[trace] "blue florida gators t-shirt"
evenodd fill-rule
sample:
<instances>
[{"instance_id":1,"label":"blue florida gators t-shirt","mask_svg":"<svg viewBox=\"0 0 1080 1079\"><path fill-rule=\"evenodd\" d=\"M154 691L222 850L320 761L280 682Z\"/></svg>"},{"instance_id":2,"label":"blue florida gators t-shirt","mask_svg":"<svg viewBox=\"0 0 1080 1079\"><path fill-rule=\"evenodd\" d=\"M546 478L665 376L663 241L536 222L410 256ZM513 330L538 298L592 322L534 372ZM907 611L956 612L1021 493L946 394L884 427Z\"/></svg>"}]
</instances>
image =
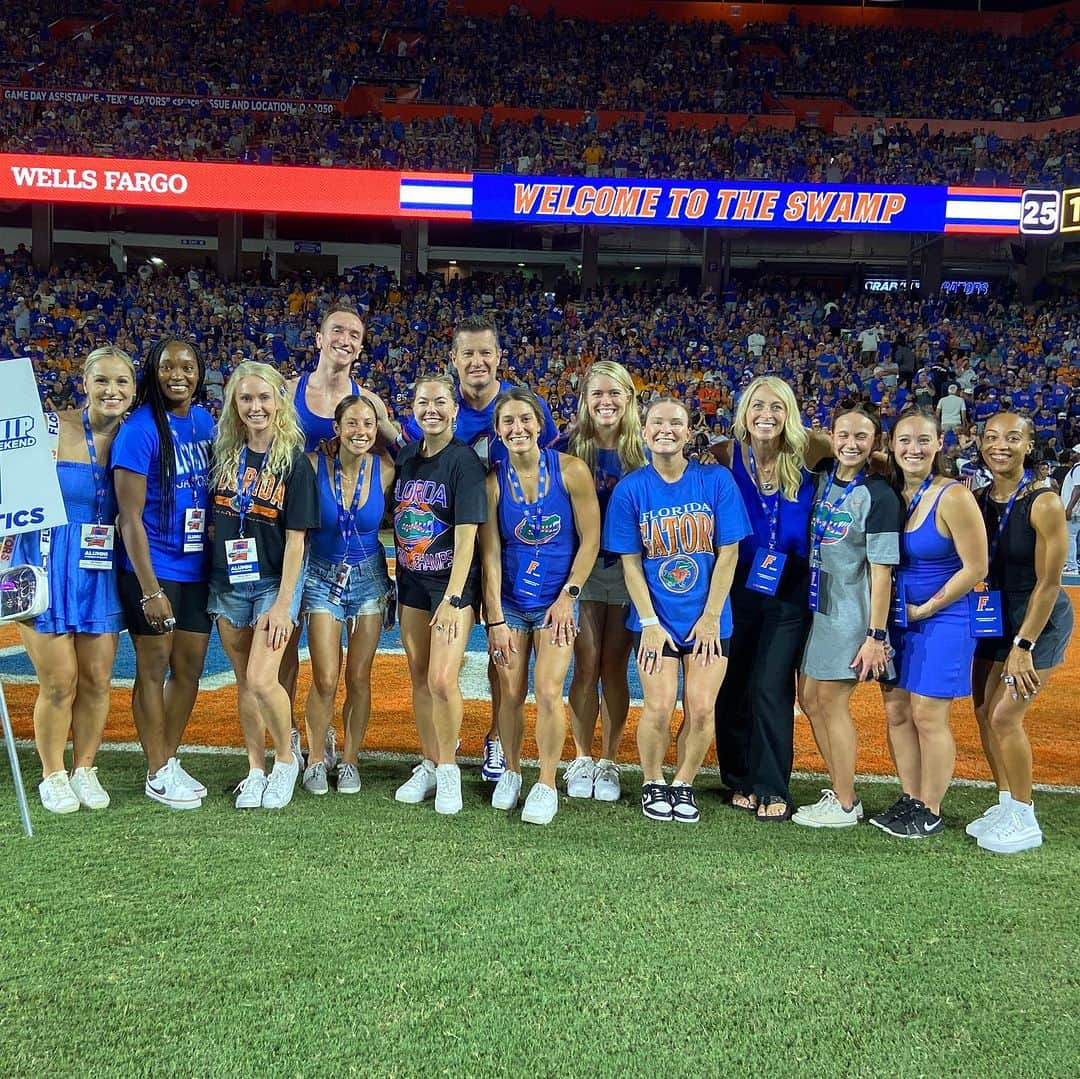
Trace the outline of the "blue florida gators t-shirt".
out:
<instances>
[{"instance_id":1,"label":"blue florida gators t-shirt","mask_svg":"<svg viewBox=\"0 0 1080 1079\"><path fill-rule=\"evenodd\" d=\"M161 579L184 582L203 581L209 577L209 543L199 552L183 552L185 512L192 507L207 510L214 421L207 409L193 405L186 417L169 415L176 465L173 513L163 530L160 523L161 493L159 478L160 447L158 434L149 406L144 405L135 411L119 428L111 452L111 466L146 476L147 485L143 520L155 573ZM122 569L134 570L125 551L122 557Z\"/></svg>"},{"instance_id":2,"label":"blue florida gators t-shirt","mask_svg":"<svg viewBox=\"0 0 1080 1079\"><path fill-rule=\"evenodd\" d=\"M603 530L602 549L618 554L640 554L655 612L678 646L689 646L688 635L705 607L718 547L738 542L751 532L745 509L729 469L718 466L705 466L690 460L681 478L671 484L663 479L650 464L623 477L616 486L609 502ZM729 600L725 600L719 623L720 638L731 637L732 619ZM632 631L640 631L640 617L632 605L627 624Z\"/></svg>"}]
</instances>

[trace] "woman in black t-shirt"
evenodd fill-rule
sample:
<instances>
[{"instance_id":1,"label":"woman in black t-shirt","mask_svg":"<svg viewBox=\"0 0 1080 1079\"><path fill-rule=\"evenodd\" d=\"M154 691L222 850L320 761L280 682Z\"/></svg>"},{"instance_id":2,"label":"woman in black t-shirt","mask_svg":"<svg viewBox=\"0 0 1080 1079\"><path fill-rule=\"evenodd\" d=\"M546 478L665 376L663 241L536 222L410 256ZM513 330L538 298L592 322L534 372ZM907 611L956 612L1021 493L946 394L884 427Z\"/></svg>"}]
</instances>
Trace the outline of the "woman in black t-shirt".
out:
<instances>
[{"instance_id":1,"label":"woman in black t-shirt","mask_svg":"<svg viewBox=\"0 0 1080 1079\"><path fill-rule=\"evenodd\" d=\"M398 801L417 804L433 796L438 813L453 814L461 809L460 773L454 759L464 709L459 684L460 667L480 600L477 528L486 520L487 504L484 469L473 450L452 435L458 408L456 386L448 376L419 378L415 386L413 414L424 435L421 441L407 444L397 457L393 501L401 639L409 662L414 711L423 757L410 778L395 792Z\"/></svg>"},{"instance_id":2,"label":"woman in black t-shirt","mask_svg":"<svg viewBox=\"0 0 1080 1079\"><path fill-rule=\"evenodd\" d=\"M290 746L290 704L287 692L277 681L284 648L297 620L301 592L306 530L320 525L315 473L303 453L304 437L280 374L265 364L245 361L238 366L227 384L214 447L215 458L211 499L213 527L209 613L215 617L222 643L236 674L238 707L249 760L249 774L237 787L237 808L281 808L291 800L300 765ZM265 730L272 734L276 762L269 778L265 775Z\"/></svg>"}]
</instances>

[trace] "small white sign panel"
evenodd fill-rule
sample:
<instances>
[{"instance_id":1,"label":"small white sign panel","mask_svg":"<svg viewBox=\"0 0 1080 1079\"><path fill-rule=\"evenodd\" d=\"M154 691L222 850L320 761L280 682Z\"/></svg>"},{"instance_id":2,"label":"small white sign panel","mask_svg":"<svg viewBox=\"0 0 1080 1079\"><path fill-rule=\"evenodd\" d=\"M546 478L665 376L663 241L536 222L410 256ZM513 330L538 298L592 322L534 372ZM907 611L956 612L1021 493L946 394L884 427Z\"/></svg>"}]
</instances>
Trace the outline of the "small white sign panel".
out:
<instances>
[{"instance_id":1,"label":"small white sign panel","mask_svg":"<svg viewBox=\"0 0 1080 1079\"><path fill-rule=\"evenodd\" d=\"M34 531L68 523L59 486L53 450L53 440L46 427L31 361L24 358L0 361L0 537Z\"/></svg>"}]
</instances>

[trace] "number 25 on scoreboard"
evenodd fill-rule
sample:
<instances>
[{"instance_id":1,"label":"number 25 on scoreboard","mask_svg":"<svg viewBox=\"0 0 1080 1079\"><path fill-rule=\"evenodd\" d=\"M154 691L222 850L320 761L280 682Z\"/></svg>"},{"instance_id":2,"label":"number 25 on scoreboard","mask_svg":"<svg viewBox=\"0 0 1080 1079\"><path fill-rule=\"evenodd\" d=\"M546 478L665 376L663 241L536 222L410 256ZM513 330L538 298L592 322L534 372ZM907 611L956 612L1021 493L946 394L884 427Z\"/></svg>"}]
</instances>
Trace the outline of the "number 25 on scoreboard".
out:
<instances>
[{"instance_id":1,"label":"number 25 on scoreboard","mask_svg":"<svg viewBox=\"0 0 1080 1079\"><path fill-rule=\"evenodd\" d=\"M1080 189L1070 189L1062 192L1062 207L1060 232L1069 233L1080 231Z\"/></svg>"},{"instance_id":2,"label":"number 25 on scoreboard","mask_svg":"<svg viewBox=\"0 0 1080 1079\"><path fill-rule=\"evenodd\" d=\"M1024 190L1021 207L1020 233L1026 235L1054 235L1058 230L1060 206L1060 196L1057 191L1047 190Z\"/></svg>"}]
</instances>

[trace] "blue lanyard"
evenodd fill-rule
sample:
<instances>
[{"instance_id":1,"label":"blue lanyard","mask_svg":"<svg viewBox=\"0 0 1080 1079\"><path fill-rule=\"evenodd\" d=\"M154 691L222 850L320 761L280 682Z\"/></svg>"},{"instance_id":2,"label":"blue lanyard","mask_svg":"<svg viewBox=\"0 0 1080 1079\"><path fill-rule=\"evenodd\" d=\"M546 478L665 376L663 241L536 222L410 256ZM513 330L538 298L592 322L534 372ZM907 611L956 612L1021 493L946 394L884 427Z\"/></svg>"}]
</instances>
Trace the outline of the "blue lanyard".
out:
<instances>
[{"instance_id":1,"label":"blue lanyard","mask_svg":"<svg viewBox=\"0 0 1080 1079\"><path fill-rule=\"evenodd\" d=\"M344 501L341 479L342 470L339 456L334 457L334 479L339 528L344 542L343 559L347 559L349 543L356 527L355 515L359 506L367 465L368 458L366 454L361 457L356 484L350 508L346 511Z\"/></svg>"},{"instance_id":2,"label":"blue lanyard","mask_svg":"<svg viewBox=\"0 0 1080 1079\"><path fill-rule=\"evenodd\" d=\"M516 500L521 505L523 516L523 521L530 523L533 527L533 535L539 540L543 519L543 504L546 493L548 476L546 464L546 452L541 449L539 458L538 471L538 494L537 501L533 503L526 503L524 492L517 474L508 457L506 463L507 477Z\"/></svg>"},{"instance_id":3,"label":"blue lanyard","mask_svg":"<svg viewBox=\"0 0 1080 1079\"><path fill-rule=\"evenodd\" d=\"M828 495L831 491L833 485L838 483L836 466L834 467L823 499L818 504L813 523L813 531L811 561L813 565L820 565L820 555L822 543L829 525L832 521L834 514L838 513L847 499L855 488L862 482L864 475L862 471L858 472L847 485L838 500L825 512Z\"/></svg>"},{"instance_id":4,"label":"blue lanyard","mask_svg":"<svg viewBox=\"0 0 1080 1079\"><path fill-rule=\"evenodd\" d=\"M988 564L992 564L994 560L1001 540L1017 499L1030 483L1032 478L1031 473L1025 470L1020 484L1010 497L1000 518L995 532L989 539L989 559ZM989 491L986 499L989 501Z\"/></svg>"},{"instance_id":5,"label":"blue lanyard","mask_svg":"<svg viewBox=\"0 0 1080 1079\"><path fill-rule=\"evenodd\" d=\"M249 484L245 485L243 481L246 471L246 464L248 447L246 445L241 449L238 467L238 479L237 506L239 517L239 538L245 538L245 520L254 503L254 493L270 455L273 443L271 442L256 473Z\"/></svg>"},{"instance_id":6,"label":"blue lanyard","mask_svg":"<svg viewBox=\"0 0 1080 1079\"><path fill-rule=\"evenodd\" d=\"M95 523L101 524L108 488L107 472L105 468L98 465L93 435L88 416L88 409L84 409L82 414L83 424L95 492Z\"/></svg>"},{"instance_id":7,"label":"blue lanyard","mask_svg":"<svg viewBox=\"0 0 1080 1079\"><path fill-rule=\"evenodd\" d=\"M763 515L768 523L769 531L769 539L768 544L769 550L775 551L778 547L778 535L780 500L780 490L767 497L760 489L754 453L751 445L747 446L751 475Z\"/></svg>"},{"instance_id":8,"label":"blue lanyard","mask_svg":"<svg viewBox=\"0 0 1080 1079\"><path fill-rule=\"evenodd\" d=\"M915 494L911 502L907 508L905 518L905 525L911 520L922 498L933 482L935 477L932 471L923 482Z\"/></svg>"},{"instance_id":9,"label":"blue lanyard","mask_svg":"<svg viewBox=\"0 0 1080 1079\"><path fill-rule=\"evenodd\" d=\"M185 487L189 488L191 499L191 508L199 508L198 491L199 481L195 471L190 471L185 481L176 483L178 489ZM167 417L174 443L173 450L174 455L179 466L179 456L176 452L176 447L180 440L174 417L170 412ZM194 421L189 412L189 417L192 436L188 444L194 444L194 438L195 426Z\"/></svg>"}]
</instances>

